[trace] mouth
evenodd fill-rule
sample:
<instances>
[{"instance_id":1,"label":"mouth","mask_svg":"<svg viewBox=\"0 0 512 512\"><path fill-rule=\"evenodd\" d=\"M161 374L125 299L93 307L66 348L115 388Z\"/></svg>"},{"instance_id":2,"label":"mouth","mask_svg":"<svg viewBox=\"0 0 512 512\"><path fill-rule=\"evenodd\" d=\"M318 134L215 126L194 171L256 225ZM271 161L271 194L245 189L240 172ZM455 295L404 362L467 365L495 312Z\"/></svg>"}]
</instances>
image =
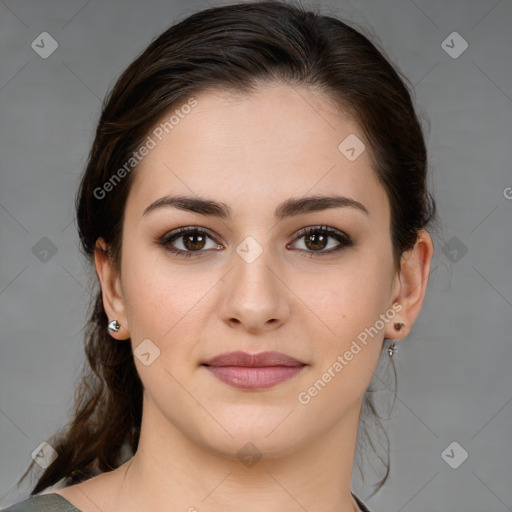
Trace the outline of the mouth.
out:
<instances>
[{"instance_id":1,"label":"mouth","mask_svg":"<svg viewBox=\"0 0 512 512\"><path fill-rule=\"evenodd\" d=\"M269 388L290 379L302 371L308 365L285 354L277 352L263 352L256 354L250 354L245 352L237 351L218 355L202 364L212 375L225 383L238 388L252 390Z\"/></svg>"}]
</instances>

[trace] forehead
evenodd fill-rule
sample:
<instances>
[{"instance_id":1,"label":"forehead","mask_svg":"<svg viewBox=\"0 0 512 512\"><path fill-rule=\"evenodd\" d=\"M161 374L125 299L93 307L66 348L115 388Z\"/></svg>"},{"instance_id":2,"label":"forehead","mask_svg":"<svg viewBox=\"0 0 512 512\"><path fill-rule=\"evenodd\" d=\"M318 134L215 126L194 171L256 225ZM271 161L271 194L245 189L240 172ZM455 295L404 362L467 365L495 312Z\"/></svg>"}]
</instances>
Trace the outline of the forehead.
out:
<instances>
[{"instance_id":1,"label":"forehead","mask_svg":"<svg viewBox=\"0 0 512 512\"><path fill-rule=\"evenodd\" d=\"M136 169L129 200L140 212L150 202L165 194L195 194L216 199L232 206L235 211L247 210L291 197L301 197L305 195L339 193L361 201L382 216L388 205L385 192L378 181L373 168L369 149L361 129L353 118L339 109L324 94L303 88L274 84L259 87L254 93L242 94L226 90L212 89L193 96L195 107L179 109L191 98L185 98L162 116L149 133L155 144ZM346 140L358 144L356 151L366 148L356 159L349 159L344 152L346 144L339 145Z\"/></svg>"}]
</instances>

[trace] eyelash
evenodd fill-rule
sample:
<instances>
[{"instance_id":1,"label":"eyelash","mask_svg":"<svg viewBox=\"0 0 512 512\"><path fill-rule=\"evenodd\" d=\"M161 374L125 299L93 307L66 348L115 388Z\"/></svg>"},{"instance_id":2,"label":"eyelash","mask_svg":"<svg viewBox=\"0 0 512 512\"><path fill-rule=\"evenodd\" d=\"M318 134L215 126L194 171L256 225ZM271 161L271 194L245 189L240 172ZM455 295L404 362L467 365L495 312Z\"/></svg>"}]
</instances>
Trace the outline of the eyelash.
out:
<instances>
[{"instance_id":1,"label":"eyelash","mask_svg":"<svg viewBox=\"0 0 512 512\"><path fill-rule=\"evenodd\" d=\"M319 234L328 235L329 238L333 238L340 242L339 246L331 250L308 251L301 249L298 251L308 253L307 257L321 256L338 252L346 248L355 245L349 236L335 229L325 226L314 226L301 229L298 233L294 241L312 234ZM199 234L204 235L212 239L218 243L212 233L207 229L199 227L183 227L175 230L170 233L165 235L159 240L159 244L163 246L166 251L179 256L192 257L190 256L200 257L204 257L205 250L191 251L185 251L175 248L170 243L188 234Z\"/></svg>"}]
</instances>

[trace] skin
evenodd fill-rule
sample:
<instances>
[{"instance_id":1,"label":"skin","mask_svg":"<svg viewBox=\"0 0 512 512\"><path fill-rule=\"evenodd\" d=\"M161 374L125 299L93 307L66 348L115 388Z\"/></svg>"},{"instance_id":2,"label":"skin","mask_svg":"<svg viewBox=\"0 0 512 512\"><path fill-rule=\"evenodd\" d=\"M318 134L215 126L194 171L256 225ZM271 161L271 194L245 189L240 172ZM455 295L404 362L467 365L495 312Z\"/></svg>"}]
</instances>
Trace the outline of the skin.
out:
<instances>
[{"instance_id":1,"label":"skin","mask_svg":"<svg viewBox=\"0 0 512 512\"><path fill-rule=\"evenodd\" d=\"M404 339L419 314L424 299L433 251L432 241L427 231L420 231L415 247L403 255L400 272L395 272L392 257L389 201L373 170L369 147L354 161L347 160L337 147L350 133L365 141L361 128L317 91L269 83L248 96L212 90L195 96L199 104L140 162L126 205L121 273L98 251L95 260L107 317L120 321L121 331L110 334L119 341L131 339L133 349L148 338L161 352L148 367L135 357L136 366L145 389L140 445L134 457L119 468L57 492L86 512L171 510L228 511L359 511L349 491L362 400L378 361L384 338ZM284 352L308 365L295 377L266 390L250 391L234 388L213 377L200 363L218 354L235 350L253 353L270 350ZM300 404L296 396L311 387L363 331L395 304L402 304L402 310L378 332L307 405ZM286 199L315 195L333 195L333 191L363 203L370 214L348 207L311 212L276 221L273 210ZM167 207L142 216L144 209L163 195L197 195L227 204L234 213L230 220ZM208 228L218 240L207 239L201 256L184 257L168 253L158 240L178 227L197 226ZM297 233L303 227L324 225L347 233L355 244L332 254L317 255ZM235 250L248 235L254 238L264 251L254 262L248 264ZM235 455L248 442L253 442L263 457L250 468ZM174 240L174 246L186 251L184 237ZM392 327L395 321L407 324L400 334ZM340 243L331 237L324 252Z\"/></svg>"}]
</instances>

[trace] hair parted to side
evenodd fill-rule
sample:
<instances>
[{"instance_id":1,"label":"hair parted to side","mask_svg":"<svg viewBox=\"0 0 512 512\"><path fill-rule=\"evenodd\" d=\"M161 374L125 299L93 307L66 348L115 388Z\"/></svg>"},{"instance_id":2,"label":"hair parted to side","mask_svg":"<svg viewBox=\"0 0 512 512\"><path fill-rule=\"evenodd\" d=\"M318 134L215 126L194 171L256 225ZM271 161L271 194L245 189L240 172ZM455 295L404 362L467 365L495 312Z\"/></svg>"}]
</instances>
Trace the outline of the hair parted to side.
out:
<instances>
[{"instance_id":1,"label":"hair parted to side","mask_svg":"<svg viewBox=\"0 0 512 512\"><path fill-rule=\"evenodd\" d=\"M272 0L225 5L200 11L172 26L153 41L123 73L105 100L86 168L76 195L76 212L82 252L93 268L96 240L102 236L108 245L106 251L116 269L120 268L123 219L126 201L136 168L117 183L105 198L100 199L93 193L126 163L147 137L151 128L170 108L186 103L190 97L211 88L250 93L263 83L279 83L310 88L321 92L357 121L369 142L376 175L386 191L391 207L391 233L395 266L399 270L401 254L414 247L419 230L427 227L436 217L435 202L427 187L427 156L423 133L408 90L399 74L378 49L361 33L338 19L308 10L301 6ZM95 280L95 296L90 303L84 341L86 358L75 394L73 419L48 441L59 456L43 472L30 494L35 495L65 477L68 486L84 481L99 473L115 469L137 450L141 424L143 387L135 367L130 341L117 342L110 337L99 283ZM365 428L371 418L383 432L370 387L364 396L358 443L367 437L372 450L374 445ZM376 453L386 470L376 489L381 488L389 475L389 442L386 460ZM21 478L20 483L34 466L34 460Z\"/></svg>"}]
</instances>

